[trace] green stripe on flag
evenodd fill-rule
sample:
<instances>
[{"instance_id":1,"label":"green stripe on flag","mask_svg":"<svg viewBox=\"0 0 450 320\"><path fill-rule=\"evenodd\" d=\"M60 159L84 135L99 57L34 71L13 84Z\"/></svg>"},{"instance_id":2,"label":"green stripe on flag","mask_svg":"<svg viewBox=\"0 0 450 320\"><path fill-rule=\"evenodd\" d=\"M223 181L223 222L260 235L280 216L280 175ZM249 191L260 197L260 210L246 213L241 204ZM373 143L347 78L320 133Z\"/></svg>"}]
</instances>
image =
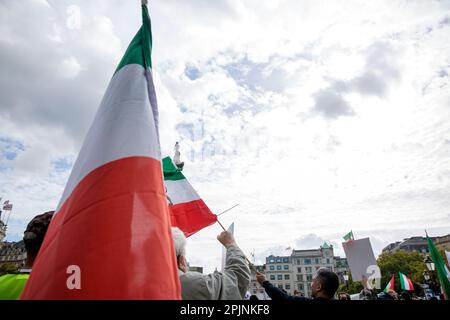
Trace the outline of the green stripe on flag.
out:
<instances>
[{"instance_id":1,"label":"green stripe on flag","mask_svg":"<svg viewBox=\"0 0 450 320\"><path fill-rule=\"evenodd\" d=\"M141 65L145 68L146 66L150 68L152 67L151 54L152 46L151 23L150 18L148 12L147 6L142 5L142 14L143 24L137 33L132 40L126 51L115 72L116 74L123 66L130 64L137 64Z\"/></svg>"},{"instance_id":2,"label":"green stripe on flag","mask_svg":"<svg viewBox=\"0 0 450 320\"><path fill-rule=\"evenodd\" d=\"M343 236L344 240L348 240L353 239L353 234L351 230L350 232Z\"/></svg>"},{"instance_id":3,"label":"green stripe on flag","mask_svg":"<svg viewBox=\"0 0 450 320\"><path fill-rule=\"evenodd\" d=\"M166 157L162 159L163 169L164 180L173 180L171 181L181 180L185 179L184 175L180 172L182 171L176 167L173 163L172 159L170 157Z\"/></svg>"},{"instance_id":4,"label":"green stripe on flag","mask_svg":"<svg viewBox=\"0 0 450 320\"><path fill-rule=\"evenodd\" d=\"M405 290L406 288L405 283L405 279L404 275L400 272L399 271L399 275L400 281L401 289Z\"/></svg>"},{"instance_id":5,"label":"green stripe on flag","mask_svg":"<svg viewBox=\"0 0 450 320\"><path fill-rule=\"evenodd\" d=\"M435 269L438 275L442 290L447 299L449 299L450 295L450 282L447 276L445 269L445 264L442 258L434 244L432 240L427 236L427 242L429 250L430 255L435 265Z\"/></svg>"}]
</instances>

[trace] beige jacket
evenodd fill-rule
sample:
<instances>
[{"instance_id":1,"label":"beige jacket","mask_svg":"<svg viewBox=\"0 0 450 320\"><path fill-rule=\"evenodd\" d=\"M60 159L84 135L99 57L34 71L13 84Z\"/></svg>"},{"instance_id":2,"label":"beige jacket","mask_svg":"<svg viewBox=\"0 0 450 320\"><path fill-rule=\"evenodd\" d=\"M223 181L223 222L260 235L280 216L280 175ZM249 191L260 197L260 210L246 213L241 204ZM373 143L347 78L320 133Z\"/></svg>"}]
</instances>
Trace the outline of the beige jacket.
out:
<instances>
[{"instance_id":1,"label":"beige jacket","mask_svg":"<svg viewBox=\"0 0 450 320\"><path fill-rule=\"evenodd\" d=\"M179 270L180 279L182 290L182 300L243 300L250 282L250 271L243 253L237 246L230 246L227 250L225 268L224 272L216 272L206 275L196 272L183 272Z\"/></svg>"}]
</instances>

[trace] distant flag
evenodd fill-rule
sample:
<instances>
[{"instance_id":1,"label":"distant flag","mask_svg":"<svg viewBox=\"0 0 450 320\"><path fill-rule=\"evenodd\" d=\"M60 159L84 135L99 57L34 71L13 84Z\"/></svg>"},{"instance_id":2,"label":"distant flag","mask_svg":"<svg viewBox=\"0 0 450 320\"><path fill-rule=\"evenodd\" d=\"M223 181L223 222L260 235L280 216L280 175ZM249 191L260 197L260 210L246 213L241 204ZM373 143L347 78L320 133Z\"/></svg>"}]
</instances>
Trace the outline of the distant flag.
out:
<instances>
[{"instance_id":1,"label":"distant flag","mask_svg":"<svg viewBox=\"0 0 450 320\"><path fill-rule=\"evenodd\" d=\"M225 268L226 262L226 256L227 250L223 245L222 248L222 267L221 271L223 272ZM233 235L234 235L234 221L229 227L227 230L229 232Z\"/></svg>"},{"instance_id":2,"label":"distant flag","mask_svg":"<svg viewBox=\"0 0 450 320\"><path fill-rule=\"evenodd\" d=\"M435 269L438 275L439 281L447 301L448 297L450 297L450 282L448 278L447 279L447 274L445 268L445 264L442 258L439 253L438 249L435 246L432 240L426 235L427 236L427 240L430 256L432 259L435 265Z\"/></svg>"},{"instance_id":3,"label":"distant flag","mask_svg":"<svg viewBox=\"0 0 450 320\"><path fill-rule=\"evenodd\" d=\"M412 281L404 274L400 272L399 271L400 283L401 285L401 289L409 291L414 291L414 287Z\"/></svg>"},{"instance_id":4,"label":"distant flag","mask_svg":"<svg viewBox=\"0 0 450 320\"><path fill-rule=\"evenodd\" d=\"M128 47L109 84L91 127L87 134L39 253L21 298L30 299L181 299L181 291L170 227L170 218L164 188L158 132L158 110L152 76L151 54L152 42L150 20L144 0L142 6L142 25Z\"/></svg>"},{"instance_id":5,"label":"distant flag","mask_svg":"<svg viewBox=\"0 0 450 320\"><path fill-rule=\"evenodd\" d=\"M349 241L354 240L353 232L351 230L350 232L343 236L343 238L345 241Z\"/></svg>"},{"instance_id":6,"label":"distant flag","mask_svg":"<svg viewBox=\"0 0 450 320\"><path fill-rule=\"evenodd\" d=\"M218 217L214 214L213 214L188 181L179 168L176 167L170 157L166 157L162 160L163 164L164 179L167 195L167 201L169 204L172 226L178 227L188 237L202 229L216 222Z\"/></svg>"},{"instance_id":7,"label":"distant flag","mask_svg":"<svg viewBox=\"0 0 450 320\"><path fill-rule=\"evenodd\" d=\"M389 292L394 290L394 275L392 275L390 280L383 291L384 292L388 293Z\"/></svg>"}]
</instances>

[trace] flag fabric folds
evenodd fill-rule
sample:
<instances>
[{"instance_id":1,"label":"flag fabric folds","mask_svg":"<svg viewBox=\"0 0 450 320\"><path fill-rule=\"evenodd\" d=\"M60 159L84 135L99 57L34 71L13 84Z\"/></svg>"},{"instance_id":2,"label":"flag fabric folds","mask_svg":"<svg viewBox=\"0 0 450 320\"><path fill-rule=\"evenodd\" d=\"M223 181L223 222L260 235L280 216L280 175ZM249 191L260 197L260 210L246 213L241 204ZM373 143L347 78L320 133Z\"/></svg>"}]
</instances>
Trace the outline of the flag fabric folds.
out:
<instances>
[{"instance_id":1,"label":"flag fabric folds","mask_svg":"<svg viewBox=\"0 0 450 320\"><path fill-rule=\"evenodd\" d=\"M142 5L143 24L129 46L111 80L75 163L65 189L21 298L26 299L181 299L180 286L170 228L170 219L165 194L159 143L156 96L152 78L151 59L151 33L150 20L146 6Z\"/></svg>"},{"instance_id":2,"label":"flag fabric folds","mask_svg":"<svg viewBox=\"0 0 450 320\"><path fill-rule=\"evenodd\" d=\"M414 291L414 287L412 282L407 276L400 272L399 273L400 283L401 285L401 289L409 291Z\"/></svg>"},{"instance_id":3,"label":"flag fabric folds","mask_svg":"<svg viewBox=\"0 0 450 320\"><path fill-rule=\"evenodd\" d=\"M179 228L188 237L200 230L216 222L218 217L214 214L213 214L182 173L181 170L176 167L170 157L166 157L162 160L163 164L164 179L170 211L172 225Z\"/></svg>"},{"instance_id":4,"label":"flag fabric folds","mask_svg":"<svg viewBox=\"0 0 450 320\"><path fill-rule=\"evenodd\" d=\"M394 275L392 275L390 280L383 291L384 292L388 293L389 292L394 290Z\"/></svg>"},{"instance_id":5,"label":"flag fabric folds","mask_svg":"<svg viewBox=\"0 0 450 320\"><path fill-rule=\"evenodd\" d=\"M445 269L445 264L443 260L433 242L427 235L427 242L430 256L433 261L435 265L435 269L437 273L443 293L446 298L446 301L450 295L450 282L447 276Z\"/></svg>"}]
</instances>

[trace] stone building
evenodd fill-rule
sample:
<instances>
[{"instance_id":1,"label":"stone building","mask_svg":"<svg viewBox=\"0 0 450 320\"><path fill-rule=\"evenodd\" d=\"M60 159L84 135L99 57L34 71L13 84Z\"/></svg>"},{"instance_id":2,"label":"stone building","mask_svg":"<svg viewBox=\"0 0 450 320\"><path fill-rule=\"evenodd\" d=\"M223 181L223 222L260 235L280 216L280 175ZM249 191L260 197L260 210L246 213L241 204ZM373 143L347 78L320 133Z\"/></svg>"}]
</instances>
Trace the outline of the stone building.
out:
<instances>
[{"instance_id":1,"label":"stone building","mask_svg":"<svg viewBox=\"0 0 450 320\"><path fill-rule=\"evenodd\" d=\"M418 236L407 238L402 241L398 241L390 244L381 250L383 253L388 252L393 252L401 250L406 251L413 251L425 254L428 253L428 248L427 241L426 237ZM435 237L431 237L435 245L439 248L450 250L450 234L443 236Z\"/></svg>"},{"instance_id":2,"label":"stone building","mask_svg":"<svg viewBox=\"0 0 450 320\"><path fill-rule=\"evenodd\" d=\"M23 241L17 242L3 242L0 248L0 265L8 263L14 264L19 269L24 265L26 258L26 252L25 247Z\"/></svg>"},{"instance_id":3,"label":"stone building","mask_svg":"<svg viewBox=\"0 0 450 320\"><path fill-rule=\"evenodd\" d=\"M6 235L6 226L4 222L0 219L0 249L3 243L3 241Z\"/></svg>"},{"instance_id":4,"label":"stone building","mask_svg":"<svg viewBox=\"0 0 450 320\"><path fill-rule=\"evenodd\" d=\"M266 274L267 279L274 285L286 291L287 293L292 294L296 291L300 291L308 298L311 294L311 286L312 280L316 271L321 268L327 268L336 272L341 280L343 281L342 273L348 272L348 267L346 259L334 256L333 247L325 242L319 249L297 250L293 250L290 256L275 256L271 255L266 258L266 264L262 266L256 266ZM256 282L253 271L249 291L252 294L261 294L263 291L262 287Z\"/></svg>"}]
</instances>

